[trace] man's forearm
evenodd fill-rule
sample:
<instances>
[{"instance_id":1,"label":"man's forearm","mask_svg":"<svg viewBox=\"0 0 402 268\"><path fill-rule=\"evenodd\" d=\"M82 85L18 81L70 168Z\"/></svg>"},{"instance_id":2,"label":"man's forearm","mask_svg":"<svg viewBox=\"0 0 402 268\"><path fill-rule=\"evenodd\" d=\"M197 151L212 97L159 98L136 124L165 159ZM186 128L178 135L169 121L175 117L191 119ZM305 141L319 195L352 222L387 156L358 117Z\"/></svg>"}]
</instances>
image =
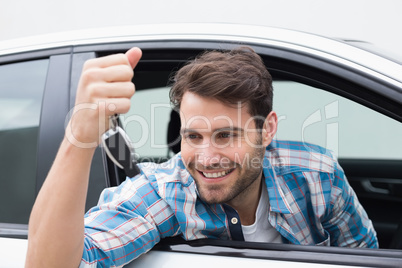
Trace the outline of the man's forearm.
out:
<instances>
[{"instance_id":1,"label":"man's forearm","mask_svg":"<svg viewBox=\"0 0 402 268\"><path fill-rule=\"evenodd\" d=\"M127 113L130 107L130 99L135 91L135 87L131 80L133 76L133 69L138 62L142 54L138 48L132 48L125 54L119 54L88 60L84 65L77 91L75 108L66 130L66 134L52 167L38 196L32 211L29 224L29 229L27 261L27 267L77 267L82 256L84 240L84 222L85 204L88 186L90 166L95 149L99 142L101 136L108 128L108 117L116 113Z\"/></svg>"},{"instance_id":2,"label":"man's forearm","mask_svg":"<svg viewBox=\"0 0 402 268\"><path fill-rule=\"evenodd\" d=\"M29 242L27 260L27 267L78 267L82 254L84 239L84 222L85 204L89 178L90 164L94 153L94 149L82 149L72 144L65 138L62 143L54 163L38 196L33 208L29 224Z\"/></svg>"}]
</instances>

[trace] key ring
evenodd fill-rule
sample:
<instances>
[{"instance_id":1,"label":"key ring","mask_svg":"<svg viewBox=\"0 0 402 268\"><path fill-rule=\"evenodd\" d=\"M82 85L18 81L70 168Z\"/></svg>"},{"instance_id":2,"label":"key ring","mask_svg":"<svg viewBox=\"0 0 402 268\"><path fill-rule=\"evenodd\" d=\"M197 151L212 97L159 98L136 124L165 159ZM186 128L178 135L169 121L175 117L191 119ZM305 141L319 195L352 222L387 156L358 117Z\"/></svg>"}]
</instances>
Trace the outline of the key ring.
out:
<instances>
[{"instance_id":1,"label":"key ring","mask_svg":"<svg viewBox=\"0 0 402 268\"><path fill-rule=\"evenodd\" d=\"M136 164L135 152L129 137L125 131L125 130L120 127L118 123L119 123L118 114L114 114L116 115L109 116L109 129L102 136L102 145L105 151L109 158L118 168L123 169L126 175L130 177L133 177L141 172L139 168Z\"/></svg>"},{"instance_id":2,"label":"key ring","mask_svg":"<svg viewBox=\"0 0 402 268\"><path fill-rule=\"evenodd\" d=\"M115 115L109 116L109 127L115 131L116 131L116 129L118 125L118 114L113 114Z\"/></svg>"}]
</instances>

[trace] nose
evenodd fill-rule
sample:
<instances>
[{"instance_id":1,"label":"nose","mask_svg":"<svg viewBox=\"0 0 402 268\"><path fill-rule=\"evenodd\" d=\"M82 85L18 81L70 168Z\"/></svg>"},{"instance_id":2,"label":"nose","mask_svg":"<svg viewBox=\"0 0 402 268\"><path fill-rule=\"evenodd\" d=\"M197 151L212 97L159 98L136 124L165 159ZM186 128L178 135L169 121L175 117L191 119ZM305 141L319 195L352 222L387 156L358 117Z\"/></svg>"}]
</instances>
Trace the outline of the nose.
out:
<instances>
[{"instance_id":1,"label":"nose","mask_svg":"<svg viewBox=\"0 0 402 268\"><path fill-rule=\"evenodd\" d=\"M221 154L220 149L215 147L213 143L205 141L202 147L203 148L198 149L195 156L196 163L205 167L212 167L219 166L222 158Z\"/></svg>"}]
</instances>

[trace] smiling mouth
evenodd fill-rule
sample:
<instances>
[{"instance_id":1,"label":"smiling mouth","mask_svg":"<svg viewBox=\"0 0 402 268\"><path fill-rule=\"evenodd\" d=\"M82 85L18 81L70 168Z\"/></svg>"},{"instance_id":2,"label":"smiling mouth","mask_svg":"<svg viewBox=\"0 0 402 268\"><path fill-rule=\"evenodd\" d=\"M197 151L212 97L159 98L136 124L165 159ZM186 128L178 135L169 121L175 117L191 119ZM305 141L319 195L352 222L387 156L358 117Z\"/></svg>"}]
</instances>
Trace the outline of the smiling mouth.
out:
<instances>
[{"instance_id":1,"label":"smiling mouth","mask_svg":"<svg viewBox=\"0 0 402 268\"><path fill-rule=\"evenodd\" d=\"M235 169L229 169L231 170L227 170L218 172L205 172L199 171L204 177L209 178L220 178L225 176L232 172Z\"/></svg>"}]
</instances>

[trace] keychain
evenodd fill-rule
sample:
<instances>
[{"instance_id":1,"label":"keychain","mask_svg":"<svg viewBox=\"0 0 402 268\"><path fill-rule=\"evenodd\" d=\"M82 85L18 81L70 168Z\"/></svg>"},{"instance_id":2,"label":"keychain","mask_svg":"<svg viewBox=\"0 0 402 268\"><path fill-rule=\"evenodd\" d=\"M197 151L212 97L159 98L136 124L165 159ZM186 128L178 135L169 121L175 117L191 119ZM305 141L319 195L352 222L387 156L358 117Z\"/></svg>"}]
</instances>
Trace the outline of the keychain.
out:
<instances>
[{"instance_id":1,"label":"keychain","mask_svg":"<svg viewBox=\"0 0 402 268\"><path fill-rule=\"evenodd\" d=\"M129 138L125 130L121 128L118 124L118 114L109 117L110 129L102 135L102 144L108 156L113 162L117 167L124 170L126 175L129 177L133 177L141 172L136 163L135 155L135 151Z\"/></svg>"}]
</instances>

